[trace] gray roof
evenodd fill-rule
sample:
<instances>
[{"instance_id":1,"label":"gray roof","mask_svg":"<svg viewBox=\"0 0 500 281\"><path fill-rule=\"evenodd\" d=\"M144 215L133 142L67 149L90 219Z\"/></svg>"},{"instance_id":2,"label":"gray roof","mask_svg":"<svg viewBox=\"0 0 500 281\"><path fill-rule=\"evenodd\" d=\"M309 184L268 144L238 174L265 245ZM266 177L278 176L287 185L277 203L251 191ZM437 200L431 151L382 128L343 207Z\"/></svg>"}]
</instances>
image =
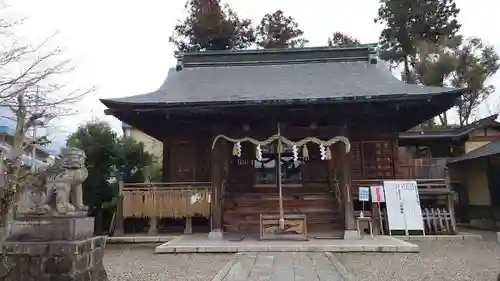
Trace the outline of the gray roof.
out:
<instances>
[{"instance_id":1,"label":"gray roof","mask_svg":"<svg viewBox=\"0 0 500 281\"><path fill-rule=\"evenodd\" d=\"M496 140L491 142L487 144L458 157L453 158L448 161L448 163L456 163L480 158L500 154L500 140Z\"/></svg>"},{"instance_id":2,"label":"gray roof","mask_svg":"<svg viewBox=\"0 0 500 281\"><path fill-rule=\"evenodd\" d=\"M459 138L467 135L471 133L472 131L489 126L493 126L500 129L500 123L496 121L498 114L495 114L482 119L481 119L461 128L446 129L438 130L414 131L409 131L398 134L400 139L426 139L449 138Z\"/></svg>"},{"instance_id":3,"label":"gray roof","mask_svg":"<svg viewBox=\"0 0 500 281\"><path fill-rule=\"evenodd\" d=\"M101 99L103 103L109 107L117 104L174 106L204 104L246 103L309 101L357 99L389 99L447 93L458 93L462 91L452 88L432 87L406 84L395 77L384 63L377 62L369 46L359 48L316 48L263 51L221 51L179 55L179 67L170 69L167 78L158 90L150 93L117 99Z\"/></svg>"}]
</instances>

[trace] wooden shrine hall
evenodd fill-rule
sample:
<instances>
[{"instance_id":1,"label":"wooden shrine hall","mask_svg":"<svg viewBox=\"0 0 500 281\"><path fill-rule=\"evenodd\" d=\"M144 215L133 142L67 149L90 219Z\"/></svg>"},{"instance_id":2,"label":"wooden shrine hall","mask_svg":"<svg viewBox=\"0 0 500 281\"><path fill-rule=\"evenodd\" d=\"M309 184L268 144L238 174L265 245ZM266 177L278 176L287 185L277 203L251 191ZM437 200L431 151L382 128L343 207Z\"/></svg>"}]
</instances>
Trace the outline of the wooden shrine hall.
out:
<instances>
[{"instance_id":1,"label":"wooden shrine hall","mask_svg":"<svg viewBox=\"0 0 500 281\"><path fill-rule=\"evenodd\" d=\"M145 94L115 99L101 99L107 113L163 142L163 181L181 187L202 182L210 183L210 227L212 236L228 233L250 234L289 233L308 235L319 233L342 236L356 229L356 217L361 207L357 199L359 186L401 177L398 161L398 133L403 132L451 108L464 89L433 87L406 84L395 78L384 62L379 61L375 49L369 45L357 47L335 48L330 47L285 49L226 51L212 51L176 54L177 66L170 70L165 81L157 91ZM375 215L368 205L365 215Z\"/></svg>"}]
</instances>

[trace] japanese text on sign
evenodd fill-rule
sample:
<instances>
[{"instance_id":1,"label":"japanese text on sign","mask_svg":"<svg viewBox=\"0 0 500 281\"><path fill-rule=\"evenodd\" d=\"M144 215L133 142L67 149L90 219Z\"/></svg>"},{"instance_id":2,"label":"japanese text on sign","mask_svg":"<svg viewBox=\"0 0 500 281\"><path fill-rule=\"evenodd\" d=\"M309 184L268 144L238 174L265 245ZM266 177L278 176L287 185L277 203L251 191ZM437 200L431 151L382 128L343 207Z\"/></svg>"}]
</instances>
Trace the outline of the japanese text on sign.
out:
<instances>
[{"instance_id":1,"label":"japanese text on sign","mask_svg":"<svg viewBox=\"0 0 500 281\"><path fill-rule=\"evenodd\" d=\"M369 201L369 188L367 187L359 187L359 201Z\"/></svg>"}]
</instances>

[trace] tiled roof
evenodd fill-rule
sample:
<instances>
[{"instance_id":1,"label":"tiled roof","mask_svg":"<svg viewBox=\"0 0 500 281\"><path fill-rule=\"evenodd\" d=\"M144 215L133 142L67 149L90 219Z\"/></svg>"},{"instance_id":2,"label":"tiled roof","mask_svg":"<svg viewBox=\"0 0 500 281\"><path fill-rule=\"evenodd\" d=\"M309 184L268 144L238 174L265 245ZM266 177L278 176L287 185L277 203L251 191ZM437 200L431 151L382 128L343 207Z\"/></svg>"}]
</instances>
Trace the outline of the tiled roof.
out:
<instances>
[{"instance_id":1,"label":"tiled roof","mask_svg":"<svg viewBox=\"0 0 500 281\"><path fill-rule=\"evenodd\" d=\"M370 46L352 48L314 48L274 50L223 51L178 55L179 63L178 68L171 68L162 86L156 91L150 93L117 99L100 99L110 109L119 105L142 106L159 106L166 107L217 104L278 103L334 101L341 100L395 99L427 96L435 94L460 94L463 90L451 88L433 87L407 84L397 79L383 62L378 62Z\"/></svg>"},{"instance_id":2,"label":"tiled roof","mask_svg":"<svg viewBox=\"0 0 500 281\"><path fill-rule=\"evenodd\" d=\"M495 114L482 119L481 119L461 128L449 129L438 130L416 131L409 131L398 134L400 139L418 139L441 138L458 138L467 135L473 131L484 127L493 125L500 128L500 124L496 120L499 114Z\"/></svg>"},{"instance_id":3,"label":"tiled roof","mask_svg":"<svg viewBox=\"0 0 500 281\"><path fill-rule=\"evenodd\" d=\"M448 163L456 163L465 161L479 158L489 156L500 154L500 140L496 140L478 148L458 157L453 158L448 161Z\"/></svg>"}]
</instances>

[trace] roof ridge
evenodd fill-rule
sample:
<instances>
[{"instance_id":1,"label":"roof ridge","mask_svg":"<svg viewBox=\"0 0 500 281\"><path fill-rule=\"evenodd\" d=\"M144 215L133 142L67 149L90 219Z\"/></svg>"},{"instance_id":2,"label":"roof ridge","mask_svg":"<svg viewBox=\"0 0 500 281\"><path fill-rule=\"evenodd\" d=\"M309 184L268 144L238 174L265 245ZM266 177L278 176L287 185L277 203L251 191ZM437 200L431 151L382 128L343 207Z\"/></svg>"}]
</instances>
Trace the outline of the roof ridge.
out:
<instances>
[{"instance_id":1,"label":"roof ridge","mask_svg":"<svg viewBox=\"0 0 500 281\"><path fill-rule=\"evenodd\" d=\"M200 56L223 55L253 54L278 53L308 52L315 51L336 51L351 50L370 49L374 49L378 45L375 43L371 43L369 44L361 44L357 46L320 46L312 47L290 48L286 48L252 49L230 50L214 50L200 51L188 52L174 51L175 57L182 56Z\"/></svg>"},{"instance_id":2,"label":"roof ridge","mask_svg":"<svg viewBox=\"0 0 500 281\"><path fill-rule=\"evenodd\" d=\"M319 47L299 48L277 49L258 49L231 51L212 51L188 53L176 53L177 63L176 70L179 71L185 68L203 66L218 66L241 65L280 64L284 64L302 62L307 63L337 61L366 61L367 63L376 64L378 59L377 52L375 48L371 45L364 45L352 47Z\"/></svg>"}]
</instances>

